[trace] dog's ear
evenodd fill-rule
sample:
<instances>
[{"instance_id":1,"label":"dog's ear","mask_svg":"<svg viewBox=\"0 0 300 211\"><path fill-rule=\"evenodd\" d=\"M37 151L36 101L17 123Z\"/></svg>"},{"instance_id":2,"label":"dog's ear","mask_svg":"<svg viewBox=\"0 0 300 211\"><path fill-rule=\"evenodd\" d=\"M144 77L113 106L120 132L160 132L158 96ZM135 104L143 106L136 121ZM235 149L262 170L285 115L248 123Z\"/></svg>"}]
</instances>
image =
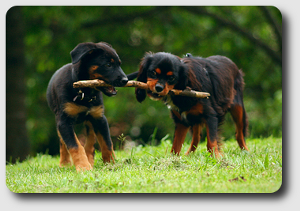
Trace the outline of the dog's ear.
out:
<instances>
[{"instance_id":1,"label":"dog's ear","mask_svg":"<svg viewBox=\"0 0 300 211\"><path fill-rule=\"evenodd\" d=\"M181 62L179 66L179 79L177 84L176 84L174 88L182 90L185 89L188 84L188 66L182 62L182 59Z\"/></svg>"},{"instance_id":2,"label":"dog's ear","mask_svg":"<svg viewBox=\"0 0 300 211\"><path fill-rule=\"evenodd\" d=\"M137 80L145 83L147 82L147 70L148 70L153 58L152 53L147 53L143 59L141 61L138 73Z\"/></svg>"},{"instance_id":3,"label":"dog's ear","mask_svg":"<svg viewBox=\"0 0 300 211\"><path fill-rule=\"evenodd\" d=\"M138 72L137 81L140 81L146 83L147 81L147 71L152 61L153 57L151 52L149 53L147 53L145 57L142 60L140 64L139 70ZM140 103L145 100L146 96L146 91L147 90L143 89L136 88L135 90L136 98Z\"/></svg>"},{"instance_id":4,"label":"dog's ear","mask_svg":"<svg viewBox=\"0 0 300 211\"><path fill-rule=\"evenodd\" d=\"M98 49L100 49L93 43L80 43L70 52L72 60L72 64L75 64L79 62L84 56L93 52L93 50Z\"/></svg>"}]
</instances>

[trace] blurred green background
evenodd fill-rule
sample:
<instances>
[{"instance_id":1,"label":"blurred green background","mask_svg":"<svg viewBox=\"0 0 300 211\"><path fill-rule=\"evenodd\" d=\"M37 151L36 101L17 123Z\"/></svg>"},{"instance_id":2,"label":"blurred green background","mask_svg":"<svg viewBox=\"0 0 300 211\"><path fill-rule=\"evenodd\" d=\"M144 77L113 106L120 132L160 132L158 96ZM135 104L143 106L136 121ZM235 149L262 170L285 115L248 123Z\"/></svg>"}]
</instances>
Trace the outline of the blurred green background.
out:
<instances>
[{"instance_id":1,"label":"blurred green background","mask_svg":"<svg viewBox=\"0 0 300 211\"><path fill-rule=\"evenodd\" d=\"M58 7L36 6L32 7L13 7L7 12L6 21L6 136L6 159L13 162L17 158L23 160L28 155L34 155L41 152L54 155L59 153L59 142L56 132L54 116L46 104L46 88L53 73L64 64L71 62L70 51L80 42L97 42L104 41L110 43L119 55L122 61L122 69L127 74L138 70L139 62L146 52L150 51L154 52L163 51L172 53L181 57L188 53L198 56L206 57L217 54L226 56L233 60L245 74L245 80L244 101L249 120L249 137L282 136L282 19L280 11L274 7L234 6L230 7L203 7L155 6L118 6L82 7L64 6ZM168 134L172 137L174 132L174 125L167 108L162 102L157 102L147 99L141 104L136 101L133 88L118 88L118 94L114 97L104 97L105 113L109 123L112 137L117 150L120 144L117 138L122 132L129 140L133 140L139 144L145 144L151 141L157 143L162 138ZM224 140L234 137L235 128L229 114L222 128L222 136ZM155 137L151 136L155 130Z\"/></svg>"}]
</instances>

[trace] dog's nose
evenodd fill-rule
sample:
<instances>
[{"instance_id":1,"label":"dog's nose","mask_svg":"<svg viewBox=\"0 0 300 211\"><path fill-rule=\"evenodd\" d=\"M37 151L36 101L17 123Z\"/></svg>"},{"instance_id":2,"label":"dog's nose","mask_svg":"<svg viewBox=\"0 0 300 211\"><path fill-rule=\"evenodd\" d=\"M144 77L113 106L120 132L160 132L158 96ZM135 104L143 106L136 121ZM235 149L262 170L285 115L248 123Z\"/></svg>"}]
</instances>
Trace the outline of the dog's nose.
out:
<instances>
[{"instance_id":1,"label":"dog's nose","mask_svg":"<svg viewBox=\"0 0 300 211\"><path fill-rule=\"evenodd\" d=\"M124 78L121 78L120 82L122 86L126 85L128 81L128 78L126 77L122 77Z\"/></svg>"},{"instance_id":2,"label":"dog's nose","mask_svg":"<svg viewBox=\"0 0 300 211\"><path fill-rule=\"evenodd\" d=\"M164 87L164 86L158 83L155 85L155 89L158 93L162 91L163 91Z\"/></svg>"},{"instance_id":3,"label":"dog's nose","mask_svg":"<svg viewBox=\"0 0 300 211\"><path fill-rule=\"evenodd\" d=\"M121 77L123 76L118 76L116 80L114 80L112 84L113 86L122 87L126 85L128 81L128 78L125 76Z\"/></svg>"}]
</instances>

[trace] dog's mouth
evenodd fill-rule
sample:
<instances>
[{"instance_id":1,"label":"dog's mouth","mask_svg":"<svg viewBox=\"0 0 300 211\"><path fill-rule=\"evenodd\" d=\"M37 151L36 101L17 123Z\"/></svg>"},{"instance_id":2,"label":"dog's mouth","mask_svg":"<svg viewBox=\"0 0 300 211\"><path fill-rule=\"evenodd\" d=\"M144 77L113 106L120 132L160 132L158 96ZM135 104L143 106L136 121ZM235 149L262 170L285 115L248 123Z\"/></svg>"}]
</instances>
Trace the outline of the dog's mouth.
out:
<instances>
[{"instance_id":1,"label":"dog's mouth","mask_svg":"<svg viewBox=\"0 0 300 211\"><path fill-rule=\"evenodd\" d=\"M108 96L112 96L117 94L117 89L116 91L115 87L111 86L107 87L101 87L100 89L104 94Z\"/></svg>"},{"instance_id":2,"label":"dog's mouth","mask_svg":"<svg viewBox=\"0 0 300 211\"><path fill-rule=\"evenodd\" d=\"M102 80L106 82L106 83L110 85L111 86L105 87L101 87L100 89L104 94L108 96L112 96L117 94L117 89L116 91L115 86L118 87L122 87L126 85L128 81L128 78L126 77L121 78L119 77L118 79L112 82L110 81L104 80L106 79L100 79Z\"/></svg>"},{"instance_id":3,"label":"dog's mouth","mask_svg":"<svg viewBox=\"0 0 300 211\"><path fill-rule=\"evenodd\" d=\"M157 93L155 93L153 92L149 90L148 89L147 94L151 100L157 101L162 99L164 96L162 96Z\"/></svg>"},{"instance_id":4,"label":"dog's mouth","mask_svg":"<svg viewBox=\"0 0 300 211\"><path fill-rule=\"evenodd\" d=\"M110 81L105 80L107 79L101 78L97 78L101 80L102 80L107 84L109 84L109 86L105 87L99 87L99 88L105 95L109 96L113 96L117 94L117 91Z\"/></svg>"}]
</instances>

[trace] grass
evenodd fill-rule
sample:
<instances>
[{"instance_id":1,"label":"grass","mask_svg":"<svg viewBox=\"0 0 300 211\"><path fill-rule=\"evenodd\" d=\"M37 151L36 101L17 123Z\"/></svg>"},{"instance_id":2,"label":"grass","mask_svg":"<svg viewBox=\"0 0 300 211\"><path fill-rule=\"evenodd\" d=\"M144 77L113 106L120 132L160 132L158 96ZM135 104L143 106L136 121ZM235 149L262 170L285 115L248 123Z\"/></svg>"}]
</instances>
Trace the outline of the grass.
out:
<instances>
[{"instance_id":1,"label":"grass","mask_svg":"<svg viewBox=\"0 0 300 211\"><path fill-rule=\"evenodd\" d=\"M188 148L188 143L184 144L181 156L174 156L169 153L172 145L171 140L163 140L159 146L139 146L135 147L130 150L118 151L115 152L117 158L115 164L103 164L101 157L101 152L96 152L94 170L78 173L77 174L74 166L63 168L59 167L59 157L54 157L40 154L21 163L11 164L6 164L6 184L9 190L18 193L272 193L277 191L281 187L282 179L282 139L270 137L262 139L248 139L247 142L250 152L245 152L240 150L235 140L225 142L222 149L224 156L218 160L210 156L206 149L205 143L201 143L196 152L186 157L184 153Z\"/></svg>"}]
</instances>

